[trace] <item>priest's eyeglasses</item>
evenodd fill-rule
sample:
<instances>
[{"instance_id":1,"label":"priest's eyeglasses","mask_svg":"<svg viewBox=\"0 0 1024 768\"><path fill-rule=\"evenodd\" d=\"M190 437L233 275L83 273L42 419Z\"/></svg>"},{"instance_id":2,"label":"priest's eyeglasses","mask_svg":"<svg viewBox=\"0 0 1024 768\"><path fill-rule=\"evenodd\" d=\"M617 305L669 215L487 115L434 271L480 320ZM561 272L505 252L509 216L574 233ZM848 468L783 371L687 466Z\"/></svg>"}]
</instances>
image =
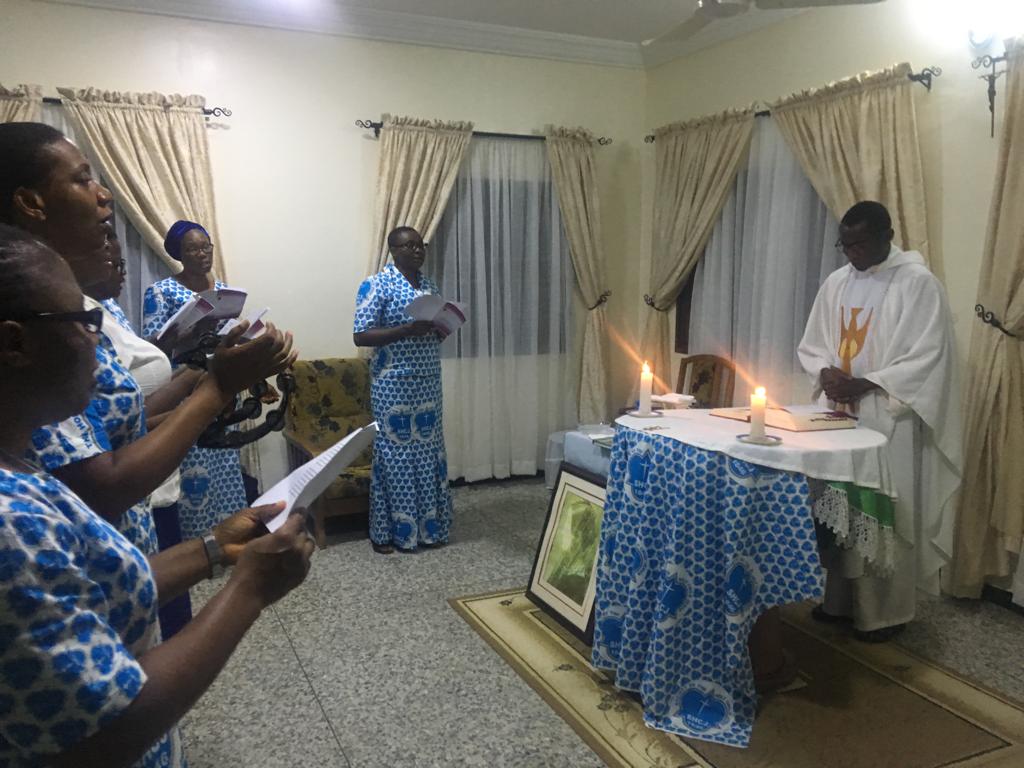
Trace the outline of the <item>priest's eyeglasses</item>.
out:
<instances>
[{"instance_id":1,"label":"priest's eyeglasses","mask_svg":"<svg viewBox=\"0 0 1024 768\"><path fill-rule=\"evenodd\" d=\"M860 251L864 249L864 247L874 242L874 238L869 237L850 243L843 243L841 239L837 240L834 245L835 249L842 254L846 254L852 251Z\"/></svg>"},{"instance_id":2,"label":"priest's eyeglasses","mask_svg":"<svg viewBox=\"0 0 1024 768\"><path fill-rule=\"evenodd\" d=\"M2 319L7 321L24 322L36 321L49 322L79 322L87 332L95 334L99 332L103 323L103 310L99 308L74 312L53 312L25 313L7 317Z\"/></svg>"}]
</instances>

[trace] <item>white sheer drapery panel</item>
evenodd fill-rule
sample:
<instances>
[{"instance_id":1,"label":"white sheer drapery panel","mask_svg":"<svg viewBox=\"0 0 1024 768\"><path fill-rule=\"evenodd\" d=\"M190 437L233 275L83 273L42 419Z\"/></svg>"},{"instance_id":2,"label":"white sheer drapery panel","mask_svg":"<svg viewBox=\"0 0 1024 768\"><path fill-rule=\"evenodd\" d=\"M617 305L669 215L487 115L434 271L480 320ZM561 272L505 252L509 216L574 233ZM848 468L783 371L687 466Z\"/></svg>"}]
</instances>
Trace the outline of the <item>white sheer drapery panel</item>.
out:
<instances>
[{"instance_id":1,"label":"white sheer drapery panel","mask_svg":"<svg viewBox=\"0 0 1024 768\"><path fill-rule=\"evenodd\" d=\"M444 296L468 303L467 324L441 348L444 391L444 422L450 477L471 481L535 473L542 467L548 434L575 425L579 362L574 342L573 299L576 283L544 143L538 141L473 138L428 253L426 270L438 283Z\"/></svg>"},{"instance_id":2,"label":"white sheer drapery panel","mask_svg":"<svg viewBox=\"0 0 1024 768\"><path fill-rule=\"evenodd\" d=\"M154 253L115 200L114 205L115 229L119 238L126 267L125 283L118 301L137 333L141 330L142 300L146 288L155 282L171 275L172 271L160 256ZM41 121L63 132L66 137L87 154L81 143L77 141L74 129L63 106L43 104ZM88 157L95 175L100 178L101 170L94 158Z\"/></svg>"},{"instance_id":3,"label":"white sheer drapery panel","mask_svg":"<svg viewBox=\"0 0 1024 768\"><path fill-rule=\"evenodd\" d=\"M816 294L827 275L844 264L846 259L833 248L838 236L838 224L811 185L772 119L756 120L747 167L741 169L695 274L689 340L690 354L710 353L733 359L737 365L736 403L740 404L754 386L766 386L770 400L777 404L810 402L811 385L795 354Z\"/></svg>"}]
</instances>

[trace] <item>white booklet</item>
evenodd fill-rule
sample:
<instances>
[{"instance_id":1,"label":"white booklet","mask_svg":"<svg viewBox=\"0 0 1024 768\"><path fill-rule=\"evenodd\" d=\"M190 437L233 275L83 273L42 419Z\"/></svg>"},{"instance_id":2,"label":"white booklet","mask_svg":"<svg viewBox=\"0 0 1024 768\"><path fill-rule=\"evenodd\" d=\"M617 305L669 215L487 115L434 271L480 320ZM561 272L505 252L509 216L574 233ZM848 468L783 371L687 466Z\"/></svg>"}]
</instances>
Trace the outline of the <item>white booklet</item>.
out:
<instances>
[{"instance_id":1,"label":"white booklet","mask_svg":"<svg viewBox=\"0 0 1024 768\"><path fill-rule=\"evenodd\" d=\"M217 321L236 318L241 314L247 297L247 291L235 288L214 288L198 294L188 301L173 315L168 320L158 332L156 338L162 340L169 337L180 339L185 339L201 320Z\"/></svg>"},{"instance_id":2,"label":"white booklet","mask_svg":"<svg viewBox=\"0 0 1024 768\"><path fill-rule=\"evenodd\" d=\"M254 502L253 507L284 501L286 505L285 509L265 525L272 533L285 523L292 510L296 508L308 508L330 485L342 470L351 464L373 441L377 433L377 425L375 422L352 433L330 448L295 470L268 490Z\"/></svg>"},{"instance_id":3,"label":"white booklet","mask_svg":"<svg viewBox=\"0 0 1024 768\"><path fill-rule=\"evenodd\" d=\"M258 312L253 313L245 318L250 324L246 331L242 335L241 339L251 340L255 338L266 329L262 319L269 312L269 308L264 308ZM224 324L219 331L219 335L226 336L231 330L243 321L239 319L229 319Z\"/></svg>"},{"instance_id":4,"label":"white booklet","mask_svg":"<svg viewBox=\"0 0 1024 768\"><path fill-rule=\"evenodd\" d=\"M455 331L466 322L467 305L460 303L446 300L435 294L427 294L415 298L406 308L406 313L415 320L432 322L441 336L446 337Z\"/></svg>"}]
</instances>

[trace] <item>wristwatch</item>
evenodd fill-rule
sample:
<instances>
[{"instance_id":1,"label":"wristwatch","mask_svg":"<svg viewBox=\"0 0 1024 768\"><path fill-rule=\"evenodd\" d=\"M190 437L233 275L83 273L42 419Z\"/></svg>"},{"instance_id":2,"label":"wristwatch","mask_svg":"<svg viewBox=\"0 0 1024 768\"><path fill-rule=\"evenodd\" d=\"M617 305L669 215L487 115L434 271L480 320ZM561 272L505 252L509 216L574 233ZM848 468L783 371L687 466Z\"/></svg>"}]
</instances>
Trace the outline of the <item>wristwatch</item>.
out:
<instances>
[{"instance_id":1,"label":"wristwatch","mask_svg":"<svg viewBox=\"0 0 1024 768\"><path fill-rule=\"evenodd\" d=\"M204 548L210 567L210 579L218 578L225 572L223 552L214 535L212 530L203 536L202 540Z\"/></svg>"}]
</instances>

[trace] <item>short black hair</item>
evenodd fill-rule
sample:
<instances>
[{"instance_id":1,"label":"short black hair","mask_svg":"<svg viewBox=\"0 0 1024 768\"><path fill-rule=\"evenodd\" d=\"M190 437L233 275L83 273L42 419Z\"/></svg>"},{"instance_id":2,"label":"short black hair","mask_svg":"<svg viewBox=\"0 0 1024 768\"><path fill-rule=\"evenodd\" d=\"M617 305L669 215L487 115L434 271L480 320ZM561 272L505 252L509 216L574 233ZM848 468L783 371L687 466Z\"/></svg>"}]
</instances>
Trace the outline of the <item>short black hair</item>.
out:
<instances>
[{"instance_id":1,"label":"short black hair","mask_svg":"<svg viewBox=\"0 0 1024 768\"><path fill-rule=\"evenodd\" d=\"M854 227L864 223L869 232L876 234L884 234L892 229L892 222L889 212L883 204L875 201L861 201L852 206L845 214L840 223L847 227Z\"/></svg>"},{"instance_id":2,"label":"short black hair","mask_svg":"<svg viewBox=\"0 0 1024 768\"><path fill-rule=\"evenodd\" d=\"M419 234L415 228L410 226L400 226L395 228L388 234L387 241L389 248L395 247L399 244L395 241L399 235L404 233L411 232Z\"/></svg>"},{"instance_id":3,"label":"short black hair","mask_svg":"<svg viewBox=\"0 0 1024 768\"><path fill-rule=\"evenodd\" d=\"M45 182L49 173L49 164L45 154L46 148L64 139L63 132L44 124L31 122L0 123L0 223L12 224L14 217L13 197L17 189L24 187L29 188L38 186Z\"/></svg>"},{"instance_id":4,"label":"short black hair","mask_svg":"<svg viewBox=\"0 0 1024 768\"><path fill-rule=\"evenodd\" d=\"M50 247L31 234L15 227L0 223L0 320L13 315L30 311L30 304L35 295L33 288L37 288L40 276L52 272L53 260L61 258Z\"/></svg>"}]
</instances>

